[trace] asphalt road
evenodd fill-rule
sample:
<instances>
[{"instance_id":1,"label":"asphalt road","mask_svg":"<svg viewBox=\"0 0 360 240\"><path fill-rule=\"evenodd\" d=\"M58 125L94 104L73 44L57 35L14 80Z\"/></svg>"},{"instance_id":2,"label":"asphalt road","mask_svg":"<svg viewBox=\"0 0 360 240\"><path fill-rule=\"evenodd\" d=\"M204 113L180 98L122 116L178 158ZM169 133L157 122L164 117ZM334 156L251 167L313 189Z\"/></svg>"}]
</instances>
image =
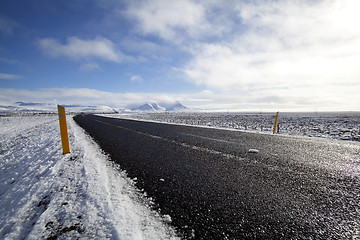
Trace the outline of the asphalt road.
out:
<instances>
[{"instance_id":1,"label":"asphalt road","mask_svg":"<svg viewBox=\"0 0 360 240\"><path fill-rule=\"evenodd\" d=\"M170 215L173 223L182 238L209 239L343 239L360 238L360 143L353 142L262 134L225 130L116 119L90 115L73 117L76 122L88 132L108 155L125 170L131 178L137 178L137 187L144 190L153 200L162 213ZM257 149L258 152L249 152L249 149Z\"/></svg>"}]
</instances>

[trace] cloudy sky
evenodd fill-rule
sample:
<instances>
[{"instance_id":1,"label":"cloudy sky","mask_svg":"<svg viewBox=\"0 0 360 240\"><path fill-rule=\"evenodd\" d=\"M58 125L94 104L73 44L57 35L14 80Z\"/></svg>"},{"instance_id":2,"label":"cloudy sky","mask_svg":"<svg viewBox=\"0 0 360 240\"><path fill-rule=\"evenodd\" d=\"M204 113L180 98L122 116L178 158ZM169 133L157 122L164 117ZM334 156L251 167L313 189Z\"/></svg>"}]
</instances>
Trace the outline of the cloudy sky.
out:
<instances>
[{"instance_id":1,"label":"cloudy sky","mask_svg":"<svg viewBox=\"0 0 360 240\"><path fill-rule=\"evenodd\" d=\"M164 102L179 101L192 108L211 110L262 111L305 111L360 110L360 1L356 0L198 0L69 0L59 1L37 0L2 0L0 6L0 105L6 105L18 101L72 104L95 104L122 107L134 103L142 103L150 101Z\"/></svg>"}]
</instances>

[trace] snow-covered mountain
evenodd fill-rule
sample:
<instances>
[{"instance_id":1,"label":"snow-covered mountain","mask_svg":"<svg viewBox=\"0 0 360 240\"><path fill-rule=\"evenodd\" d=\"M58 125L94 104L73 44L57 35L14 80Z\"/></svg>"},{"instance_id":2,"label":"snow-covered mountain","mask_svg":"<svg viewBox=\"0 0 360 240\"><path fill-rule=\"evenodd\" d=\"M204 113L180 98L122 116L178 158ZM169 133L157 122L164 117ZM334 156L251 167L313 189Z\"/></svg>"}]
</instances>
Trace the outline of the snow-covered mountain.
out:
<instances>
[{"instance_id":1,"label":"snow-covered mountain","mask_svg":"<svg viewBox=\"0 0 360 240\"><path fill-rule=\"evenodd\" d=\"M40 103L20 102L16 102L15 104L9 105L3 106L5 105L0 105L0 112L5 113L14 113L41 112L57 112L57 104L53 103ZM66 108L66 112L74 112L78 113L82 112L89 113L110 113L119 112L119 110L108 106L93 106L73 105L62 105Z\"/></svg>"},{"instance_id":2,"label":"snow-covered mountain","mask_svg":"<svg viewBox=\"0 0 360 240\"><path fill-rule=\"evenodd\" d=\"M135 107L131 108L132 111L137 112L163 112L167 111L172 112L176 111L176 112L189 110L188 109L188 108L183 105L179 102L174 102L176 103L159 103L161 104L155 103L146 103L142 105Z\"/></svg>"},{"instance_id":3,"label":"snow-covered mountain","mask_svg":"<svg viewBox=\"0 0 360 240\"><path fill-rule=\"evenodd\" d=\"M23 102L16 102L16 103L9 105L0 105L0 112L6 113L7 112L55 112L56 110L56 105L54 104L41 103Z\"/></svg>"},{"instance_id":4,"label":"snow-covered mountain","mask_svg":"<svg viewBox=\"0 0 360 240\"><path fill-rule=\"evenodd\" d=\"M81 112L88 113L114 113L145 112L180 112L190 110L179 102L167 103L159 103L153 102L151 103L147 103L137 106L136 105L128 108L115 108L107 106L89 106L73 104L71 105L62 105L66 108L66 112L70 112L81 113ZM6 105L0 105L0 113L25 113L32 112L36 113L47 112L57 112L57 103L48 103L26 102L17 102L12 104Z\"/></svg>"},{"instance_id":5,"label":"snow-covered mountain","mask_svg":"<svg viewBox=\"0 0 360 240\"><path fill-rule=\"evenodd\" d=\"M163 107L156 103L152 103L153 108L157 111L166 111L166 108Z\"/></svg>"},{"instance_id":6,"label":"snow-covered mountain","mask_svg":"<svg viewBox=\"0 0 360 240\"><path fill-rule=\"evenodd\" d=\"M175 103L170 105L166 107L166 111L175 112L177 112L186 111L190 109L184 106L184 105L179 102L175 102Z\"/></svg>"},{"instance_id":7,"label":"snow-covered mountain","mask_svg":"<svg viewBox=\"0 0 360 240\"><path fill-rule=\"evenodd\" d=\"M166 111L166 109L160 106L156 103L146 103L137 107L131 108L132 111L139 112L162 112Z\"/></svg>"}]
</instances>

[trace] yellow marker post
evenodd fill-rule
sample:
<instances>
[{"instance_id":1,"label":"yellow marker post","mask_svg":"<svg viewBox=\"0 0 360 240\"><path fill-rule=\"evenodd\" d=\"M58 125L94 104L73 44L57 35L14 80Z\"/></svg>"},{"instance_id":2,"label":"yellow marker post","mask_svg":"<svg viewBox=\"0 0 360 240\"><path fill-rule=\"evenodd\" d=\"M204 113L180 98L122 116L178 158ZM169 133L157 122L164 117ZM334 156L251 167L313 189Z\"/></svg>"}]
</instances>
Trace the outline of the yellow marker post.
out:
<instances>
[{"instance_id":1,"label":"yellow marker post","mask_svg":"<svg viewBox=\"0 0 360 240\"><path fill-rule=\"evenodd\" d=\"M274 134L275 134L277 126L278 119L279 113L279 112L277 112L274 126L273 133Z\"/></svg>"},{"instance_id":2,"label":"yellow marker post","mask_svg":"<svg viewBox=\"0 0 360 240\"><path fill-rule=\"evenodd\" d=\"M66 118L65 107L60 105L58 105L58 111L60 127L61 137L63 151L63 155L64 154L70 153L69 141L68 136Z\"/></svg>"}]
</instances>

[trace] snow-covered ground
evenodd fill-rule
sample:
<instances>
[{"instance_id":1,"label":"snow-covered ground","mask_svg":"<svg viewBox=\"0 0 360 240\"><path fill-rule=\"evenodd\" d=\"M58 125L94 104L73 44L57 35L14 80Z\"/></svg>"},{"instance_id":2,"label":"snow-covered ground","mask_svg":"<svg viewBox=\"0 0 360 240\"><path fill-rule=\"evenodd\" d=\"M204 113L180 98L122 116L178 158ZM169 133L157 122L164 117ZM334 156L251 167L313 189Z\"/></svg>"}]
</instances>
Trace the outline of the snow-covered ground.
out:
<instances>
[{"instance_id":1,"label":"snow-covered ground","mask_svg":"<svg viewBox=\"0 0 360 240\"><path fill-rule=\"evenodd\" d=\"M167 216L161 216L151 209L151 203L136 189L134 181L128 178L124 172L120 171L118 166L111 163L108 158L82 129L68 116L68 124L71 153L66 155L62 154L58 120L57 115L20 115L8 117L0 117L0 239L170 239L177 238L168 223L172 220Z\"/></svg>"},{"instance_id":2,"label":"snow-covered ground","mask_svg":"<svg viewBox=\"0 0 360 240\"><path fill-rule=\"evenodd\" d=\"M176 239L174 231L169 225L170 217L160 215L151 209L151 202L135 186L134 180L130 179L113 163L108 158L84 131L68 116L68 124L71 154L62 155L58 118L55 114L0 116L0 239L147 239ZM300 135L353 140L360 140L360 112L351 113L281 113L279 118L280 134ZM147 114L111 114L106 116L205 126L272 133L275 114L213 113L149 113Z\"/></svg>"},{"instance_id":3,"label":"snow-covered ground","mask_svg":"<svg viewBox=\"0 0 360 240\"><path fill-rule=\"evenodd\" d=\"M323 112L317 113L279 113L279 134L329 138L347 140L351 140L360 141L360 112ZM275 113L189 113L167 113L152 113L130 114L109 114L105 115L114 117L171 123L225 128L268 133L273 133L275 118Z\"/></svg>"}]
</instances>

